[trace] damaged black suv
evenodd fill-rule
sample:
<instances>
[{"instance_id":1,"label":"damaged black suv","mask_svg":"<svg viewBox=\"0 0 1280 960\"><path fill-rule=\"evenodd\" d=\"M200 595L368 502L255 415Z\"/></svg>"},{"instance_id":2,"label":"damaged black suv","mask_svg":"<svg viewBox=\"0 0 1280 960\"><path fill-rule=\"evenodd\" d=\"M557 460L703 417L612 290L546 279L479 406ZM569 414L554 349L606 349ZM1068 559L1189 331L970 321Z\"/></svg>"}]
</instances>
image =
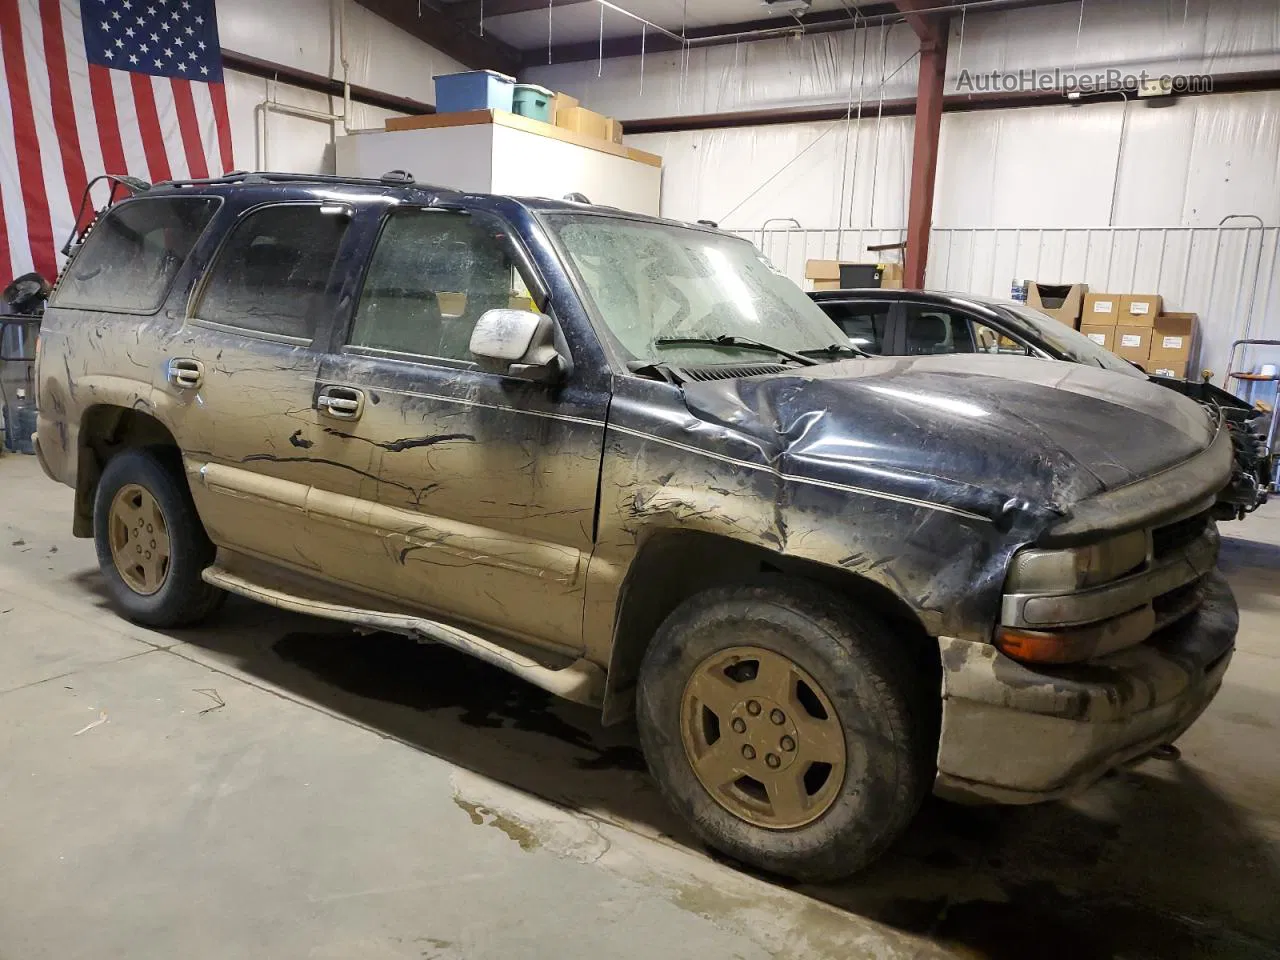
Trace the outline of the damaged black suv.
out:
<instances>
[{"instance_id":1,"label":"damaged black suv","mask_svg":"<svg viewBox=\"0 0 1280 960\"><path fill-rule=\"evenodd\" d=\"M40 353L38 454L49 476L76 489L75 533L94 538L109 592L123 616L167 629L212 616L225 593L461 649L561 696L600 708L607 724L636 715L646 759L666 798L711 845L764 869L809 879L838 877L868 864L904 829L927 792L1016 804L1059 796L1182 734L1218 691L1235 642L1236 606L1216 567L1215 497L1231 475L1231 441L1219 417L1144 380L1055 361L993 357L869 358L746 241L709 229L575 203L462 194L410 183L258 174L159 185L109 208L75 250L45 312Z\"/></svg>"}]
</instances>

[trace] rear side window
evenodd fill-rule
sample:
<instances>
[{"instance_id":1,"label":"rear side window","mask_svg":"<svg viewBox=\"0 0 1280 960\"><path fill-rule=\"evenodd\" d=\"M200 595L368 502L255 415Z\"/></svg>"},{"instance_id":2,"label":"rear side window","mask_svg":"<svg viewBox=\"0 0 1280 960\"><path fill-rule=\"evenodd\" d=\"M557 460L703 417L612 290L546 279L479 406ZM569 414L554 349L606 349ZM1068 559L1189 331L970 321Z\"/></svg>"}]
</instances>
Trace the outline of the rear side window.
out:
<instances>
[{"instance_id":1,"label":"rear side window","mask_svg":"<svg viewBox=\"0 0 1280 960\"><path fill-rule=\"evenodd\" d=\"M110 210L94 228L62 279L55 301L57 307L151 313L162 305L178 272L217 208L218 200L209 196L132 199Z\"/></svg>"},{"instance_id":2,"label":"rear side window","mask_svg":"<svg viewBox=\"0 0 1280 960\"><path fill-rule=\"evenodd\" d=\"M348 221L345 217L322 213L319 204L290 204L264 208L248 215L232 230L212 266L195 316L200 319L246 330L312 341L315 335L319 317L326 311L326 289Z\"/></svg>"}]
</instances>

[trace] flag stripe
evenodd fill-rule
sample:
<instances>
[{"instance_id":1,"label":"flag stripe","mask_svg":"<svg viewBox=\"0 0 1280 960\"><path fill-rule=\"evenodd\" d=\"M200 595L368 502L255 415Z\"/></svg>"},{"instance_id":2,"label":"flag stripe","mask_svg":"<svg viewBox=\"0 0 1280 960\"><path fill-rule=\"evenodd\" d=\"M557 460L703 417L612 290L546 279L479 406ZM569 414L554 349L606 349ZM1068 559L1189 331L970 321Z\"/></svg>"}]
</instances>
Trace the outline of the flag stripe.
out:
<instances>
[{"instance_id":1,"label":"flag stripe","mask_svg":"<svg viewBox=\"0 0 1280 960\"><path fill-rule=\"evenodd\" d=\"M150 76L131 72L128 77L131 87L149 178L154 183L172 179Z\"/></svg>"},{"instance_id":2,"label":"flag stripe","mask_svg":"<svg viewBox=\"0 0 1280 960\"><path fill-rule=\"evenodd\" d=\"M87 181L83 158L79 148L79 138L66 51L63 35L61 1L57 0L40 0L40 14L44 37L44 50L48 74L53 124L57 137L69 204L74 216L82 198Z\"/></svg>"},{"instance_id":3,"label":"flag stripe","mask_svg":"<svg viewBox=\"0 0 1280 960\"><path fill-rule=\"evenodd\" d=\"M63 3L61 7L62 35L66 57L69 85L73 103L73 110L78 139L78 148L81 159L80 164L86 178L90 180L104 170L95 112L88 79L88 63L83 44L83 31L78 6ZM83 226L92 216L92 210L86 210L79 225ZM55 237L59 234L60 224L55 220ZM78 204L81 197L72 197Z\"/></svg>"},{"instance_id":4,"label":"flag stripe","mask_svg":"<svg viewBox=\"0 0 1280 960\"><path fill-rule=\"evenodd\" d=\"M170 82L177 113L179 128L187 163L188 175L193 178L208 178L208 171L190 81L184 78L171 78Z\"/></svg>"},{"instance_id":5,"label":"flag stripe","mask_svg":"<svg viewBox=\"0 0 1280 960\"><path fill-rule=\"evenodd\" d=\"M8 267L10 276L28 272L31 268L30 246L28 242L24 200L22 195L21 178L18 168L15 132L4 64L3 44L0 44L0 221L4 222L9 244L9 260L0 260L0 271ZM0 33L4 30L4 21L0 18Z\"/></svg>"},{"instance_id":6,"label":"flag stripe","mask_svg":"<svg viewBox=\"0 0 1280 960\"><path fill-rule=\"evenodd\" d=\"M103 173L126 174L129 169L125 156L110 73L109 69L95 64L88 64L88 76L103 164Z\"/></svg>"},{"instance_id":7,"label":"flag stripe","mask_svg":"<svg viewBox=\"0 0 1280 960\"><path fill-rule=\"evenodd\" d=\"M170 78L152 75L150 79L162 143L169 167L169 180L188 180L189 174L186 155L183 148L175 97Z\"/></svg>"},{"instance_id":8,"label":"flag stripe","mask_svg":"<svg viewBox=\"0 0 1280 960\"><path fill-rule=\"evenodd\" d=\"M207 85L212 102L216 125L221 163L223 173L228 173L235 169L234 164L230 123L224 82L215 82Z\"/></svg>"},{"instance_id":9,"label":"flag stripe","mask_svg":"<svg viewBox=\"0 0 1280 960\"><path fill-rule=\"evenodd\" d=\"M46 194L40 146L37 135L21 29L21 16L17 0L0 0L0 24L6 25L0 32L0 44L3 48L6 79L11 108L18 174L25 208L28 238L33 266L47 277L55 277L57 269L48 199Z\"/></svg>"},{"instance_id":10,"label":"flag stripe","mask_svg":"<svg viewBox=\"0 0 1280 960\"><path fill-rule=\"evenodd\" d=\"M108 69L118 118L118 129L121 137L127 171L130 175L150 180L151 174L148 168L138 117L134 102L130 74L123 71Z\"/></svg>"}]
</instances>

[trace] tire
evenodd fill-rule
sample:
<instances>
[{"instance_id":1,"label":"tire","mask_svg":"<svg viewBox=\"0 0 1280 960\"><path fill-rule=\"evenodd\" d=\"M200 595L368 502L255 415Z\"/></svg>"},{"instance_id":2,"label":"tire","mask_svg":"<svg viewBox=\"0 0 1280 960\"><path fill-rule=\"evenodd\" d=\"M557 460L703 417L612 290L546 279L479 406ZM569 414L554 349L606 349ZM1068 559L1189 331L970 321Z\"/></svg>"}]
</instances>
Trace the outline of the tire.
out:
<instances>
[{"instance_id":1,"label":"tire","mask_svg":"<svg viewBox=\"0 0 1280 960\"><path fill-rule=\"evenodd\" d=\"M202 581L201 572L213 561L216 549L206 534L181 471L181 459L164 448L128 449L111 458L98 482L94 504L94 537L98 560L111 601L121 615L135 623L160 628L190 626L210 615L226 597L224 592ZM165 541L157 537L157 531L168 538L168 560L144 551ZM136 531L123 518L125 514L142 522ZM130 540L122 543L121 524L128 528ZM112 517L118 496L122 504ZM117 556L130 558L117 564ZM136 558L139 567L128 566ZM113 553L113 536L117 549Z\"/></svg>"},{"instance_id":2,"label":"tire","mask_svg":"<svg viewBox=\"0 0 1280 960\"><path fill-rule=\"evenodd\" d=\"M848 876L873 862L908 827L932 781L939 693L921 679L900 639L878 618L851 609L834 594L804 582L785 581L776 585L716 588L687 599L661 624L642 663L637 692L637 720L645 759L666 800L710 846L748 865L803 881L829 881ZM720 800L695 772L695 755L734 757L730 773L708 779L734 777L747 738L761 750L774 751L771 738L792 728L761 722L772 714L772 723L798 724L790 750L764 759L791 765L780 771L751 766L751 775L718 789ZM744 714L765 663L777 666L779 655L792 665L783 675L793 700L775 710L770 700ZM747 677L743 701L729 710L731 730L724 727L726 708L711 710L716 721L709 721L705 703L724 692L720 688L699 700L705 677L718 681L722 673L731 687L726 704L739 696L738 680ZM833 782L838 764L804 763L823 749L806 745L806 732L822 734L811 742L845 750L842 780ZM838 728L819 716L823 698L833 709ZM784 796L798 774L800 779L799 805ZM760 650L753 678L751 662L737 651ZM736 736L720 754L709 740ZM773 782L781 783L780 803L774 804Z\"/></svg>"}]
</instances>

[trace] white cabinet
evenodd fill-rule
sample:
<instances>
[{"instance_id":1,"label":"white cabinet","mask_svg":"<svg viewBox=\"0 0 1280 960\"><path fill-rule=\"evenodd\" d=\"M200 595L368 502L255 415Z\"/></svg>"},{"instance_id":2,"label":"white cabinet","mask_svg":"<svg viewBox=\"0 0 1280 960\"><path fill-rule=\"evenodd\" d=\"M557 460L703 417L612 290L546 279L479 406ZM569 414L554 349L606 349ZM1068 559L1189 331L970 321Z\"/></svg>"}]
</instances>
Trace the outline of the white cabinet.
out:
<instances>
[{"instance_id":1,"label":"white cabinet","mask_svg":"<svg viewBox=\"0 0 1280 960\"><path fill-rule=\"evenodd\" d=\"M475 111L389 120L387 130L339 136L336 147L336 172L341 176L376 177L399 168L412 174L417 182L466 191L559 199L577 191L594 203L651 215L660 214L662 162L657 156L501 111Z\"/></svg>"}]
</instances>

